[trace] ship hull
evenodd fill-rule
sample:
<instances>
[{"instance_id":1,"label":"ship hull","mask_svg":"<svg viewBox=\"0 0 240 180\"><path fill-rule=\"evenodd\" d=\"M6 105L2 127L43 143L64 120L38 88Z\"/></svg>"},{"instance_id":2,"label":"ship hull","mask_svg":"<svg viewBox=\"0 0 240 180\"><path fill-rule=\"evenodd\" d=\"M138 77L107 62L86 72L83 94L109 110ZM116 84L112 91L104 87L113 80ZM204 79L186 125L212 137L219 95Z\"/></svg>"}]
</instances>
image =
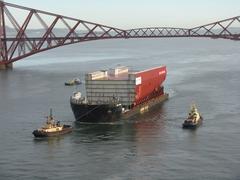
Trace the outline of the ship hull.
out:
<instances>
[{"instance_id":1,"label":"ship hull","mask_svg":"<svg viewBox=\"0 0 240 180\"><path fill-rule=\"evenodd\" d=\"M65 134L72 132L72 127L68 125L64 125L63 129L61 131L51 132L46 132L39 130L34 130L32 134L36 137L48 137L57 136Z\"/></svg>"},{"instance_id":2,"label":"ship hull","mask_svg":"<svg viewBox=\"0 0 240 180\"><path fill-rule=\"evenodd\" d=\"M185 129L195 129L201 125L202 123L203 118L201 116L199 120L197 123L189 122L185 122L182 124L182 128Z\"/></svg>"},{"instance_id":3,"label":"ship hull","mask_svg":"<svg viewBox=\"0 0 240 180\"><path fill-rule=\"evenodd\" d=\"M120 118L122 111L122 106L111 106L107 104L99 105L78 104L72 102L71 103L71 107L76 120L76 121L93 123L94 122L109 122L114 121Z\"/></svg>"},{"instance_id":4,"label":"ship hull","mask_svg":"<svg viewBox=\"0 0 240 180\"><path fill-rule=\"evenodd\" d=\"M159 96L153 98L145 102L134 107L129 111L125 113L123 113L121 117L124 119L127 119L133 116L140 114L140 115L145 113L151 111L151 109L159 105L160 105L167 100L168 100L169 96L169 95L170 94L166 93L164 94L163 94Z\"/></svg>"},{"instance_id":5,"label":"ship hull","mask_svg":"<svg viewBox=\"0 0 240 180\"><path fill-rule=\"evenodd\" d=\"M162 95L154 98L148 101L134 107L133 108L126 112L122 112L122 106L114 107L112 107L108 105L97 105L77 104L71 101L71 107L76 120L76 121L83 122L95 123L98 122L107 122L116 121L122 118L123 119L127 119L137 114L141 114L146 112L150 110L153 107L160 104L168 99L168 94L164 94Z\"/></svg>"}]
</instances>

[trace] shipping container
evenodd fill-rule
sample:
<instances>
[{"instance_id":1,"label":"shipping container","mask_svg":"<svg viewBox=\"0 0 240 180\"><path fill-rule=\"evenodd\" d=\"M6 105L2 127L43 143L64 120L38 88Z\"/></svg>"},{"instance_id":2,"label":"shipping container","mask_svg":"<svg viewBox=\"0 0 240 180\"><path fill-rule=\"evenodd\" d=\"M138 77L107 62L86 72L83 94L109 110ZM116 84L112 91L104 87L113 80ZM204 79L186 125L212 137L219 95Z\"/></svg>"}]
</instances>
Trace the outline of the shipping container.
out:
<instances>
[{"instance_id":1,"label":"shipping container","mask_svg":"<svg viewBox=\"0 0 240 180\"><path fill-rule=\"evenodd\" d=\"M161 90L161 86L166 77L167 70L165 66L155 68L138 72L130 72L127 67L122 67L114 69L110 69L110 71L98 71L91 73L87 74L85 79L86 83L86 93L89 103L94 104L99 104L99 102L104 103L108 103L110 99L114 97L119 99L119 101L123 106L127 106L136 105L146 100L150 97L155 93L159 93Z\"/></svg>"},{"instance_id":2,"label":"shipping container","mask_svg":"<svg viewBox=\"0 0 240 180\"><path fill-rule=\"evenodd\" d=\"M146 98L153 93L161 91L161 87L163 82L165 81L167 73L166 66L160 66L162 67L157 67L155 68L142 71L135 74L136 78L136 85L135 90L136 94L135 99L135 103L140 104L137 102L139 102Z\"/></svg>"}]
</instances>

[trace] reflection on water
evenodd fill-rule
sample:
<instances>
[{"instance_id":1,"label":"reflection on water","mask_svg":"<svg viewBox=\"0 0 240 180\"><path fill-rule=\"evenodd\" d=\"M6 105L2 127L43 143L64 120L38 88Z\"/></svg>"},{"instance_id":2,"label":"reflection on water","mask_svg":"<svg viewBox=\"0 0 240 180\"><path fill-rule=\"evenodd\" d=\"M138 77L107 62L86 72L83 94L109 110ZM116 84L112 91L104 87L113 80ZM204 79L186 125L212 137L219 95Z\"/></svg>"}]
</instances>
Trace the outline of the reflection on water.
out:
<instances>
[{"instance_id":1,"label":"reflection on water","mask_svg":"<svg viewBox=\"0 0 240 180\"><path fill-rule=\"evenodd\" d=\"M34 138L33 141L35 147L40 149L37 150L44 151L45 153L44 157L45 157L50 160L52 159L53 161L58 155L58 153L64 150L64 139L66 140L70 134L66 134L66 135L50 137L38 138Z\"/></svg>"},{"instance_id":2,"label":"reflection on water","mask_svg":"<svg viewBox=\"0 0 240 180\"><path fill-rule=\"evenodd\" d=\"M156 106L148 112L147 112L143 114L139 114L126 120L122 120L108 123L109 122L99 123L87 123L77 122L77 120L74 124L74 136L79 136L80 139L83 139L84 142L105 141L113 139L116 137L119 138L124 133L131 133L131 135L137 139L143 137L148 133L154 133L158 134L158 133L163 131L164 127L164 123L165 117L164 107L161 105L157 106Z\"/></svg>"},{"instance_id":3,"label":"reflection on water","mask_svg":"<svg viewBox=\"0 0 240 180\"><path fill-rule=\"evenodd\" d=\"M97 143L103 142L107 143L107 141L110 143L121 143L122 141L126 141L130 143L128 148L130 148L132 152L128 152L126 156L140 156L146 154L155 154L164 146L165 138L166 138L165 125L166 118L165 109L164 105L160 105L155 107L148 112L141 115L137 115L128 120L124 120L108 123L96 123L98 124L90 123L92 124L75 122L74 127L73 137L73 141L78 144L85 143Z\"/></svg>"},{"instance_id":4,"label":"reflection on water","mask_svg":"<svg viewBox=\"0 0 240 180\"><path fill-rule=\"evenodd\" d=\"M153 109L146 113L138 117L133 123L133 128L135 131L135 135L136 149L137 156L140 158L143 156L147 155L148 156L157 155L157 154L164 145L164 139L166 138L165 125L165 110L164 106L160 105L161 106L157 106Z\"/></svg>"},{"instance_id":5,"label":"reflection on water","mask_svg":"<svg viewBox=\"0 0 240 180\"><path fill-rule=\"evenodd\" d=\"M42 144L40 143L46 144L50 147L57 147L60 143L60 141L64 139L64 136L62 135L58 135L60 136L46 137L35 137L34 136L33 141L36 145L38 144Z\"/></svg>"},{"instance_id":6,"label":"reflection on water","mask_svg":"<svg viewBox=\"0 0 240 180\"><path fill-rule=\"evenodd\" d=\"M122 124L118 123L106 123L96 124L92 123L90 124L75 122L74 135L77 139L78 137L77 141L88 143L91 143L97 141L105 141L112 140L116 137L120 135L122 128Z\"/></svg>"}]
</instances>

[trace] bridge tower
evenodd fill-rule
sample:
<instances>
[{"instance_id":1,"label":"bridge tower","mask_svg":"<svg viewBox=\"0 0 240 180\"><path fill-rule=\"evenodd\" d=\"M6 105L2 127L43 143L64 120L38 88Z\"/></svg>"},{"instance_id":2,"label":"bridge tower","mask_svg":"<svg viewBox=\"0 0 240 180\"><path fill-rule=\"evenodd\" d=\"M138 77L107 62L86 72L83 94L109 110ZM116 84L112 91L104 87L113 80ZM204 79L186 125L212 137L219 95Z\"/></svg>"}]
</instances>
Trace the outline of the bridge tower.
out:
<instances>
[{"instance_id":1,"label":"bridge tower","mask_svg":"<svg viewBox=\"0 0 240 180\"><path fill-rule=\"evenodd\" d=\"M5 19L4 16L4 1L0 1L0 70L11 69L12 67L12 63L7 64L8 56L7 50L6 37Z\"/></svg>"}]
</instances>

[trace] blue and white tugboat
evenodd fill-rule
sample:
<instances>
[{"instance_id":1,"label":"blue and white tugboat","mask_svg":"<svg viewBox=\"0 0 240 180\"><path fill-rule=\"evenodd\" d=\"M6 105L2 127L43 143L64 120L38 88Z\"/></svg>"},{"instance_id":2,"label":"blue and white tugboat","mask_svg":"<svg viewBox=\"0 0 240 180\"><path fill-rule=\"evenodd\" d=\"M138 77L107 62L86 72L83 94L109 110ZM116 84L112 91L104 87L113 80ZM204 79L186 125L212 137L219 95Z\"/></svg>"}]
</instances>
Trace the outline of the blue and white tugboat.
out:
<instances>
[{"instance_id":1,"label":"blue and white tugboat","mask_svg":"<svg viewBox=\"0 0 240 180\"><path fill-rule=\"evenodd\" d=\"M197 126L201 125L203 119L199 112L198 111L195 105L196 104L193 104L190 109L190 111L187 118L182 125L183 128L193 129L199 127Z\"/></svg>"},{"instance_id":2,"label":"blue and white tugboat","mask_svg":"<svg viewBox=\"0 0 240 180\"><path fill-rule=\"evenodd\" d=\"M62 125L61 126L60 121L55 121L52 115L52 109L50 109L50 115L46 117L47 119L44 125L39 129L34 130L32 134L36 137L48 137L61 135L72 132L72 127L69 125Z\"/></svg>"}]
</instances>

